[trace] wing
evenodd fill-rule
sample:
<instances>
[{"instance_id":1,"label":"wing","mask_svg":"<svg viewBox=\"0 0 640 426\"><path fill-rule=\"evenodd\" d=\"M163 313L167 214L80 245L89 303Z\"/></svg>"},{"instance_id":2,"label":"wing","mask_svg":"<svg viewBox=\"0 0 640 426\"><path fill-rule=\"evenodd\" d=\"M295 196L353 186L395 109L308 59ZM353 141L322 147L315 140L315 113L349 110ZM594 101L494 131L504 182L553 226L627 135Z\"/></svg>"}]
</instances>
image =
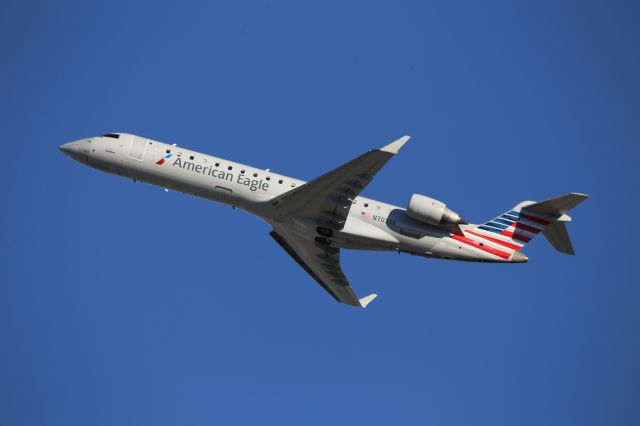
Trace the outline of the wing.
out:
<instances>
[{"instance_id":1,"label":"wing","mask_svg":"<svg viewBox=\"0 0 640 426\"><path fill-rule=\"evenodd\" d=\"M339 302L358 307L366 307L377 295L373 294L363 298L358 299L343 272L340 265L340 249L321 244L311 240L304 239L282 229L270 232L271 237L301 266L333 297Z\"/></svg>"},{"instance_id":2,"label":"wing","mask_svg":"<svg viewBox=\"0 0 640 426\"><path fill-rule=\"evenodd\" d=\"M274 198L271 202L275 209L275 220L284 220L289 217L309 217L336 229L342 229L354 199L373 178L374 176L401 147L409 140L409 136L405 136L380 149L370 151L339 167L301 186Z\"/></svg>"},{"instance_id":3,"label":"wing","mask_svg":"<svg viewBox=\"0 0 640 426\"><path fill-rule=\"evenodd\" d=\"M380 149L370 151L339 167L301 186L271 200L275 213L274 217L276 225L270 235L329 293L339 302L365 308L377 295L373 294L360 299L356 296L340 266L340 252L338 248L315 241L313 236L301 236L287 229L285 224L291 219L298 217L309 218L318 223L322 223L335 229L342 229L354 199L372 179L375 175L400 148L410 139L407 135Z\"/></svg>"}]
</instances>

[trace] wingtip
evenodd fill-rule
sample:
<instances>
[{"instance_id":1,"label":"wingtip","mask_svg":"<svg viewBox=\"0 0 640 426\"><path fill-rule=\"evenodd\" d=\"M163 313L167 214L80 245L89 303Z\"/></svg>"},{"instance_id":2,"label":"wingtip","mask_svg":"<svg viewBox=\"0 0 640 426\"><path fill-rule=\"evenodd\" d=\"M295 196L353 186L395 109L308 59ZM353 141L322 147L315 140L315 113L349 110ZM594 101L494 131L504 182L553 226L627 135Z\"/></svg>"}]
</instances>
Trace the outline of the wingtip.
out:
<instances>
[{"instance_id":1,"label":"wingtip","mask_svg":"<svg viewBox=\"0 0 640 426\"><path fill-rule=\"evenodd\" d=\"M372 302L378 295L376 294L371 294L369 295L359 299L360 304L362 308L366 308L368 304Z\"/></svg>"},{"instance_id":2,"label":"wingtip","mask_svg":"<svg viewBox=\"0 0 640 426\"><path fill-rule=\"evenodd\" d=\"M389 144L382 148L381 147L381 151L388 152L394 155L398 153L398 152L402 147L410 138L410 136L406 135L402 137Z\"/></svg>"},{"instance_id":3,"label":"wingtip","mask_svg":"<svg viewBox=\"0 0 640 426\"><path fill-rule=\"evenodd\" d=\"M582 193L572 192L571 194L578 197L585 199L589 198L590 196L590 195Z\"/></svg>"}]
</instances>

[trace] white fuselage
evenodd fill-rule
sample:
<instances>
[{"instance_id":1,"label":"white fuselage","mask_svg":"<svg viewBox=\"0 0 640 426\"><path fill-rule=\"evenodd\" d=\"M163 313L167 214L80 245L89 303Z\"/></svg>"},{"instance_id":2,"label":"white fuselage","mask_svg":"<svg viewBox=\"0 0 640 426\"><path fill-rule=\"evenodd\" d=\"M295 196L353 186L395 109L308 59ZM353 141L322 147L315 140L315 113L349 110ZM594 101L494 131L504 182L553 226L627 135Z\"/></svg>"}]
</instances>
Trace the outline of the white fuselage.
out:
<instances>
[{"instance_id":1,"label":"white fuselage","mask_svg":"<svg viewBox=\"0 0 640 426\"><path fill-rule=\"evenodd\" d=\"M277 222L271 202L273 198L305 183L301 180L171 145L128 134L121 133L110 136L93 137L62 145L61 150L74 159L94 168L171 190L178 191L237 207L261 218L273 226ZM360 196L354 199L343 229L332 231L331 244L342 248L366 250L380 250L404 252L427 257L472 261L495 262L510 262L470 247L462 246L450 237L450 230L417 221L407 216L405 209ZM317 228L324 225L301 217L284 224L297 233L310 238L321 238Z\"/></svg>"}]
</instances>

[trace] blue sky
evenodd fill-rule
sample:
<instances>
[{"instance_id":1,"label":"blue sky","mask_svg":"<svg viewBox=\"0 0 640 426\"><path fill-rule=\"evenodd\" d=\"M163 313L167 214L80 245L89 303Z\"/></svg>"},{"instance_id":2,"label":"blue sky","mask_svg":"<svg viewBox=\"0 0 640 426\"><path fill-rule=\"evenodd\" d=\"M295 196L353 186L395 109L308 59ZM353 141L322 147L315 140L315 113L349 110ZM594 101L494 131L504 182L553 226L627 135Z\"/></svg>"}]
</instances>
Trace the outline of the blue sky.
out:
<instances>
[{"instance_id":1,"label":"blue sky","mask_svg":"<svg viewBox=\"0 0 640 426\"><path fill-rule=\"evenodd\" d=\"M0 7L0 108L3 138L3 236L0 250L3 274L0 294L0 425L155 425L249 424L628 425L640 425L640 321L634 212L638 210L640 99L639 12L636 2L228 2L50 2L4 1ZM570 226L577 257L558 254L541 238L524 249L531 261L522 265L469 264L428 260L386 253L344 252L342 265L358 294L381 294L366 311L336 304L270 239L267 225L239 210L104 174L72 162L56 149L63 142L113 131L126 131L308 180L366 151L408 133L414 137L363 193L403 207L414 192L439 198L470 221L484 221L526 199L539 200L574 190L593 196L573 212Z\"/></svg>"}]
</instances>

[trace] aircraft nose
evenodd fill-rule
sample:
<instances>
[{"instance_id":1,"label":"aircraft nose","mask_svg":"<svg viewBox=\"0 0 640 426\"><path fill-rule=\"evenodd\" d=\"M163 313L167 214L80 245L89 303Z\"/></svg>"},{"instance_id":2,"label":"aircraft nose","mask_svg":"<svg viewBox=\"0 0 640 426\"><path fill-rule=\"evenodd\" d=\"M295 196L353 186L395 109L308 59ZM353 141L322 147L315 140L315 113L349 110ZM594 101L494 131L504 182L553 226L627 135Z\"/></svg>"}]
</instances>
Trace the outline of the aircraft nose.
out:
<instances>
[{"instance_id":1,"label":"aircraft nose","mask_svg":"<svg viewBox=\"0 0 640 426\"><path fill-rule=\"evenodd\" d=\"M72 142L68 143L66 143L59 146L59 150L64 153L64 154L69 155L74 151L73 147L74 143Z\"/></svg>"},{"instance_id":2,"label":"aircraft nose","mask_svg":"<svg viewBox=\"0 0 640 426\"><path fill-rule=\"evenodd\" d=\"M71 142L59 146L59 150L66 155L71 158L77 161L84 163L87 161L87 140L79 140Z\"/></svg>"}]
</instances>

